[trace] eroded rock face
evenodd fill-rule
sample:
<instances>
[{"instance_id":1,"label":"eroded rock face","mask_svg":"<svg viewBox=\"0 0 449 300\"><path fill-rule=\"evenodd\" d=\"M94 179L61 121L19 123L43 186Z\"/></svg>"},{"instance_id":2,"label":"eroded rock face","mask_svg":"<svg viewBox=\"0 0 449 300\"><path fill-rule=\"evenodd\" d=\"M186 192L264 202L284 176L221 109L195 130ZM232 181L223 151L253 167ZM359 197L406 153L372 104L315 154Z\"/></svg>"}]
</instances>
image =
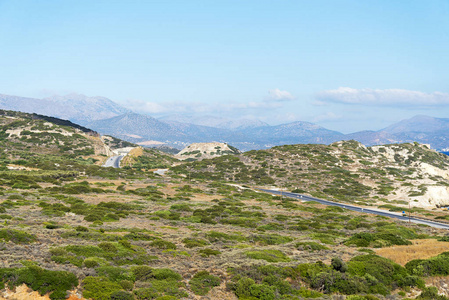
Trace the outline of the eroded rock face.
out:
<instances>
[{"instance_id":1,"label":"eroded rock face","mask_svg":"<svg viewBox=\"0 0 449 300\"><path fill-rule=\"evenodd\" d=\"M34 291L27 286L28 285L23 284L23 285L17 287L13 290L11 290L7 288L3 290L0 294L0 298L1 300L5 299L30 300L50 300L50 297L47 295L41 296L38 291Z\"/></svg>"},{"instance_id":2,"label":"eroded rock face","mask_svg":"<svg viewBox=\"0 0 449 300\"><path fill-rule=\"evenodd\" d=\"M179 152L175 157L181 160L192 159L199 160L216 157L224 155L233 155L241 153L239 150L225 143L213 142L209 143L194 143L188 146Z\"/></svg>"},{"instance_id":3,"label":"eroded rock face","mask_svg":"<svg viewBox=\"0 0 449 300\"><path fill-rule=\"evenodd\" d=\"M12 300L10 299L19 300L50 300L49 294L41 296L38 291L34 291L25 284L21 284L23 285L19 286L12 290L6 288L0 291L0 300ZM67 300L87 300L81 296L81 294L76 291L70 291Z\"/></svg>"}]
</instances>

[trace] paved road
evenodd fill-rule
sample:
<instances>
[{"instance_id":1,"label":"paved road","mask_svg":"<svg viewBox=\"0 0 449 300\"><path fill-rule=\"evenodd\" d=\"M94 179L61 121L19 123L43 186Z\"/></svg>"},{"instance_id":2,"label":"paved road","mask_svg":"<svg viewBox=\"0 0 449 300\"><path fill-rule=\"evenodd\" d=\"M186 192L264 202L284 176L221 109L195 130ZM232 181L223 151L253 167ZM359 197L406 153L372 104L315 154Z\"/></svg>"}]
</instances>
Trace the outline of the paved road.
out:
<instances>
[{"instance_id":1,"label":"paved road","mask_svg":"<svg viewBox=\"0 0 449 300\"><path fill-rule=\"evenodd\" d=\"M341 207L346 209L363 213L367 213L379 215L391 218L395 218L404 221L409 222L409 217L405 217L400 214L377 209L364 208L356 206L330 201L308 196L295 193L264 189L259 189L262 191L274 194L292 198L298 199L302 201L315 201L325 205L336 206ZM447 224L415 218L411 216L410 221L419 224L424 224L436 228L449 229L449 224Z\"/></svg>"},{"instance_id":2,"label":"paved road","mask_svg":"<svg viewBox=\"0 0 449 300\"><path fill-rule=\"evenodd\" d=\"M120 168L120 163L121 159L125 156L121 155L119 156L113 156L108 158L108 159L103 166L103 167L107 167Z\"/></svg>"}]
</instances>

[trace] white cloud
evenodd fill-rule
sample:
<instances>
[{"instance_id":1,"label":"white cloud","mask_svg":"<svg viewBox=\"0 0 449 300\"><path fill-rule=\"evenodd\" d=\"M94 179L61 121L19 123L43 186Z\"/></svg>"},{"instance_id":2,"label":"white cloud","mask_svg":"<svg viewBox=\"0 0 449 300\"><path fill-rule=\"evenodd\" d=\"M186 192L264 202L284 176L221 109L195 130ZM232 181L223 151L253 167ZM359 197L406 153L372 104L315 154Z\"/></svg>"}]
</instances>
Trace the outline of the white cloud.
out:
<instances>
[{"instance_id":1,"label":"white cloud","mask_svg":"<svg viewBox=\"0 0 449 300\"><path fill-rule=\"evenodd\" d=\"M313 120L313 122L320 122L333 121L341 119L343 117L340 115L338 115L332 112L328 112L314 117Z\"/></svg>"},{"instance_id":2,"label":"white cloud","mask_svg":"<svg viewBox=\"0 0 449 300\"><path fill-rule=\"evenodd\" d=\"M230 101L226 102L182 102L176 101L154 102L139 100L127 100L124 104L124 106L138 113L157 114L196 114L219 113L227 112L228 113L235 113L241 115L257 111L282 108L284 105L282 102L293 100L295 98L289 92L276 89L268 90L269 97L258 101L238 102L234 102Z\"/></svg>"},{"instance_id":3,"label":"white cloud","mask_svg":"<svg viewBox=\"0 0 449 300\"><path fill-rule=\"evenodd\" d=\"M366 105L391 106L411 107L415 106L422 107L427 107L447 105L449 104L449 94L440 92L426 93L418 91L414 91L401 89L357 89L346 87L340 87L339 89L323 91L316 95L317 102L315 104L320 105L324 102L345 103L343 104Z\"/></svg>"},{"instance_id":4,"label":"white cloud","mask_svg":"<svg viewBox=\"0 0 449 300\"><path fill-rule=\"evenodd\" d=\"M224 113L222 112L230 113L243 114L249 111L255 111L280 108L284 104L277 102L257 101L253 101L240 103L236 102L214 103L192 102L187 103L183 102L162 102L158 103L154 102L148 102L140 100L128 100L124 106L138 113L157 114L196 114L219 113Z\"/></svg>"},{"instance_id":5,"label":"white cloud","mask_svg":"<svg viewBox=\"0 0 449 300\"><path fill-rule=\"evenodd\" d=\"M159 103L142 101L143 100L127 100L125 105L124 106L138 113L143 113L141 112L148 113L153 113L155 114L162 113L166 112L167 108L165 105Z\"/></svg>"},{"instance_id":6,"label":"white cloud","mask_svg":"<svg viewBox=\"0 0 449 300\"><path fill-rule=\"evenodd\" d=\"M269 96L267 99L267 101L279 101L277 102L286 101L290 101L294 99L294 96L290 93L287 91L282 91L276 88L268 91L269 95Z\"/></svg>"}]
</instances>

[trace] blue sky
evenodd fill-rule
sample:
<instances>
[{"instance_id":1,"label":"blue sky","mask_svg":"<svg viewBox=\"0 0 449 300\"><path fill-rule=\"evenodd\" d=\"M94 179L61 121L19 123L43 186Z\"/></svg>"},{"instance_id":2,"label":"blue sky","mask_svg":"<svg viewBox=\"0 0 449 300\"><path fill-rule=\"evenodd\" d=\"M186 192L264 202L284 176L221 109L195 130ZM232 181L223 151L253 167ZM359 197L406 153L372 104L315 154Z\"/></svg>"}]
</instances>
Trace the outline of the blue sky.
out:
<instances>
[{"instance_id":1,"label":"blue sky","mask_svg":"<svg viewBox=\"0 0 449 300\"><path fill-rule=\"evenodd\" d=\"M210 115L238 118L258 118L272 125L298 120L314 122L333 130L352 132L367 129L378 130L394 122L419 114L449 118L449 1L315 1L218 1L90 1L42 1L0 0L0 93L38 98L75 92L93 96L104 96L135 110L157 116L173 114Z\"/></svg>"}]
</instances>

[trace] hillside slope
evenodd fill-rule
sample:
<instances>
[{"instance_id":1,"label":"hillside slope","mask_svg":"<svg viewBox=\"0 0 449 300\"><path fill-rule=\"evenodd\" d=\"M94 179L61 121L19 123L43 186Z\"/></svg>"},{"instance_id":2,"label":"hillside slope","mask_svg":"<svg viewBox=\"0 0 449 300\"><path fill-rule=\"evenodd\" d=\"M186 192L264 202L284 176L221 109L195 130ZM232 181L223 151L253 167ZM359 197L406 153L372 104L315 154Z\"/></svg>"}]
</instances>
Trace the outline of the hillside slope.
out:
<instances>
[{"instance_id":1,"label":"hillside slope","mask_svg":"<svg viewBox=\"0 0 449 300\"><path fill-rule=\"evenodd\" d=\"M238 183L254 184L267 186L272 185L313 195L318 197L335 199L342 201L354 201L370 205L374 204L391 203L406 205L411 201L412 206L429 207L449 205L449 157L429 149L425 145L415 144L401 144L367 147L355 141L335 142L330 145L293 145L277 146L267 150L250 151L238 156L216 158L174 167L173 172L186 173L187 168L193 171L190 176L200 178L210 178L218 180L226 180Z\"/></svg>"},{"instance_id":2,"label":"hillside slope","mask_svg":"<svg viewBox=\"0 0 449 300\"><path fill-rule=\"evenodd\" d=\"M60 172L73 171L71 176L81 172L87 175L104 176L118 176L120 172L134 174L138 167L148 169L155 167L167 167L177 159L157 150L144 150L139 158L134 159L131 163L136 164L136 169L116 170L110 170L100 167L106 158L113 155L112 149L124 147L135 146L129 143L113 137L101 136L94 131L66 120L41 115L10 111L0 110L0 170L14 169L19 170L34 170L38 172L50 171Z\"/></svg>"}]
</instances>

